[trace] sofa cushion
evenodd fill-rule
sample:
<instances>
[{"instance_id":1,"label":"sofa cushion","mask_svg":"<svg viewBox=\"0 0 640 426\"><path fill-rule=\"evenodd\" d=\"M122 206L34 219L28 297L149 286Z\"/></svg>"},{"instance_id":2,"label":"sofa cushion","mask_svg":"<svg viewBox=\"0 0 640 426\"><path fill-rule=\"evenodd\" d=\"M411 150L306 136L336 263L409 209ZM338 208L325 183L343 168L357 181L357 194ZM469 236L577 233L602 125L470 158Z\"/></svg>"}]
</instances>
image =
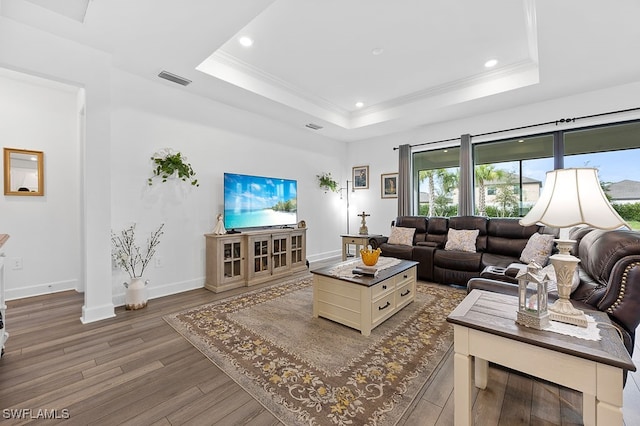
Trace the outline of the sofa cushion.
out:
<instances>
[{"instance_id":1,"label":"sofa cushion","mask_svg":"<svg viewBox=\"0 0 640 426\"><path fill-rule=\"evenodd\" d=\"M385 257L391 257L408 260L412 260L413 252L414 247L405 245L394 244L382 243L380 247L382 251L381 255Z\"/></svg>"},{"instance_id":2,"label":"sofa cushion","mask_svg":"<svg viewBox=\"0 0 640 426\"><path fill-rule=\"evenodd\" d=\"M534 262L540 266L543 267L547 265L549 257L552 251L554 242L554 236L552 235L534 233L529 239L520 257L520 261L524 263L529 263Z\"/></svg>"},{"instance_id":3,"label":"sofa cushion","mask_svg":"<svg viewBox=\"0 0 640 426\"><path fill-rule=\"evenodd\" d=\"M446 234L448 230L448 218L444 217L432 217L428 219L427 232L429 234Z\"/></svg>"},{"instance_id":4,"label":"sofa cushion","mask_svg":"<svg viewBox=\"0 0 640 426\"><path fill-rule=\"evenodd\" d=\"M449 219L449 229L466 230L473 230L477 229L479 232L476 242L476 251L486 251L487 245L487 224L489 219L485 217L475 216L456 216Z\"/></svg>"},{"instance_id":5,"label":"sofa cushion","mask_svg":"<svg viewBox=\"0 0 640 426\"><path fill-rule=\"evenodd\" d=\"M435 266L445 269L461 271L473 272L479 276L481 269L481 261L482 253L476 253L457 251L436 250L434 256L434 266Z\"/></svg>"},{"instance_id":6,"label":"sofa cushion","mask_svg":"<svg viewBox=\"0 0 640 426\"><path fill-rule=\"evenodd\" d=\"M492 236L487 236L487 245L486 252L508 256L516 258L516 262L520 257L527 244L528 239L512 239L504 237Z\"/></svg>"},{"instance_id":7,"label":"sofa cushion","mask_svg":"<svg viewBox=\"0 0 640 426\"><path fill-rule=\"evenodd\" d=\"M387 242L389 244L397 244L402 245L413 246L413 242L416 229L412 228L398 227L394 226L391 228L391 232Z\"/></svg>"},{"instance_id":8,"label":"sofa cushion","mask_svg":"<svg viewBox=\"0 0 640 426\"><path fill-rule=\"evenodd\" d=\"M519 219L513 218L492 218L488 220L487 227L487 235L492 236L497 236L510 239L527 239L532 235L538 232L540 227L537 225L523 226L519 224Z\"/></svg>"},{"instance_id":9,"label":"sofa cushion","mask_svg":"<svg viewBox=\"0 0 640 426\"><path fill-rule=\"evenodd\" d=\"M581 260L580 264L586 273L590 275L596 281L603 285L607 285L614 266L620 260L628 256L637 256L640 251L640 233L635 231L620 230L610 231L596 229L588 233L581 239L578 252Z\"/></svg>"},{"instance_id":10,"label":"sofa cushion","mask_svg":"<svg viewBox=\"0 0 640 426\"><path fill-rule=\"evenodd\" d=\"M448 230L448 218L442 217L432 217L428 219L427 233L425 237L425 242L438 244L438 247L443 248L445 243Z\"/></svg>"},{"instance_id":11,"label":"sofa cushion","mask_svg":"<svg viewBox=\"0 0 640 426\"><path fill-rule=\"evenodd\" d=\"M508 256L515 257L517 262L531 235L537 232L540 227L536 225L527 226L525 227L519 224L519 219L511 218L492 218L488 221L487 228L487 245L486 252Z\"/></svg>"},{"instance_id":12,"label":"sofa cushion","mask_svg":"<svg viewBox=\"0 0 640 426\"><path fill-rule=\"evenodd\" d=\"M476 252L476 240L479 234L479 230L463 230L449 229L445 246L445 250L457 250L467 252Z\"/></svg>"},{"instance_id":13,"label":"sofa cushion","mask_svg":"<svg viewBox=\"0 0 640 426\"><path fill-rule=\"evenodd\" d=\"M486 252L482 254L482 263L481 265L483 269L489 266L494 266L499 267L506 268L515 263L519 261L517 257L503 255L499 254L489 253Z\"/></svg>"},{"instance_id":14,"label":"sofa cushion","mask_svg":"<svg viewBox=\"0 0 640 426\"><path fill-rule=\"evenodd\" d=\"M423 216L398 216L395 221L395 226L409 228L414 228L416 233L427 233L427 218Z\"/></svg>"},{"instance_id":15,"label":"sofa cushion","mask_svg":"<svg viewBox=\"0 0 640 426\"><path fill-rule=\"evenodd\" d=\"M433 241L424 241L422 242L417 242L416 245L419 246L429 247L436 248L440 248L442 247L442 243L440 243Z\"/></svg>"}]
</instances>

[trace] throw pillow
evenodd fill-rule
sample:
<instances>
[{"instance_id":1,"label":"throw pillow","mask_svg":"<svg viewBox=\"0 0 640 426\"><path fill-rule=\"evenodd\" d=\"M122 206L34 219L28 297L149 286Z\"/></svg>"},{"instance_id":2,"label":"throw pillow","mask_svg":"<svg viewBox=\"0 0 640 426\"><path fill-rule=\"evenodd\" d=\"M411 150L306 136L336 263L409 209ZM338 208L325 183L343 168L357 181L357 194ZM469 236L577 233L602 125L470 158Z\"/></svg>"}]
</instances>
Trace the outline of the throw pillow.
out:
<instances>
[{"instance_id":1,"label":"throw pillow","mask_svg":"<svg viewBox=\"0 0 640 426\"><path fill-rule=\"evenodd\" d=\"M476 252L476 240L479 234L479 230L463 230L449 229L448 231L446 244L445 245L445 250L451 251L452 250L456 250L468 252Z\"/></svg>"},{"instance_id":2,"label":"throw pillow","mask_svg":"<svg viewBox=\"0 0 640 426\"><path fill-rule=\"evenodd\" d=\"M524 249L521 254L520 261L527 264L534 262L541 267L543 267L547 265L549 257L551 254L555 237L552 235L546 234L534 233L529 239Z\"/></svg>"},{"instance_id":3,"label":"throw pillow","mask_svg":"<svg viewBox=\"0 0 640 426\"><path fill-rule=\"evenodd\" d=\"M415 232L415 228L396 227L394 225L391 229L391 233L388 239L387 244L395 244L412 246Z\"/></svg>"},{"instance_id":4,"label":"throw pillow","mask_svg":"<svg viewBox=\"0 0 640 426\"><path fill-rule=\"evenodd\" d=\"M557 292L557 281L556 277L555 270L552 264L549 264L542 269L541 272L548 275L550 280L548 284L548 292ZM578 267L576 267L572 280L571 293L575 291L580 283L580 280Z\"/></svg>"}]
</instances>

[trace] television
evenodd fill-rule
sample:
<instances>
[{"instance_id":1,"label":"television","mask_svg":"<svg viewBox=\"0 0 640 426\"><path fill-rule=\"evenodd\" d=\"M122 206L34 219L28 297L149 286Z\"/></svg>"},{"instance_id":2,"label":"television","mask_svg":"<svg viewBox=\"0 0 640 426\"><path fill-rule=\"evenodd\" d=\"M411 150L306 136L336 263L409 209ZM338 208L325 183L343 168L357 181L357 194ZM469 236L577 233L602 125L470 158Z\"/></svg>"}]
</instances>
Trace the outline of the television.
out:
<instances>
[{"instance_id":1,"label":"television","mask_svg":"<svg viewBox=\"0 0 640 426\"><path fill-rule=\"evenodd\" d=\"M227 230L239 228L260 228L289 226L297 223L297 181L288 179L266 177L229 173L224 173L224 225Z\"/></svg>"}]
</instances>

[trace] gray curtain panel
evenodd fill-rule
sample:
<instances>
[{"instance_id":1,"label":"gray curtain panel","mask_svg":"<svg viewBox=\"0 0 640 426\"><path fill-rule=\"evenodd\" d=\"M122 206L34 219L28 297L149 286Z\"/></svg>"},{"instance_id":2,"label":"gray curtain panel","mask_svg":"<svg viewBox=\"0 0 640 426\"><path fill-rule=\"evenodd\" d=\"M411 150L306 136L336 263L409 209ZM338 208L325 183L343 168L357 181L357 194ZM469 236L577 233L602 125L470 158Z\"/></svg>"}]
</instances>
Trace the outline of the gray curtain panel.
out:
<instances>
[{"instance_id":1,"label":"gray curtain panel","mask_svg":"<svg viewBox=\"0 0 640 426\"><path fill-rule=\"evenodd\" d=\"M412 199L411 194L411 177L412 173L411 166L411 147L409 144L399 145L399 152L398 185L398 216L411 215L412 213L411 203Z\"/></svg>"},{"instance_id":2,"label":"gray curtain panel","mask_svg":"<svg viewBox=\"0 0 640 426\"><path fill-rule=\"evenodd\" d=\"M459 192L458 214L462 216L469 215L473 215L474 208L473 195L473 174L474 170L472 162L471 145L471 134L461 134L460 157L460 169Z\"/></svg>"}]
</instances>

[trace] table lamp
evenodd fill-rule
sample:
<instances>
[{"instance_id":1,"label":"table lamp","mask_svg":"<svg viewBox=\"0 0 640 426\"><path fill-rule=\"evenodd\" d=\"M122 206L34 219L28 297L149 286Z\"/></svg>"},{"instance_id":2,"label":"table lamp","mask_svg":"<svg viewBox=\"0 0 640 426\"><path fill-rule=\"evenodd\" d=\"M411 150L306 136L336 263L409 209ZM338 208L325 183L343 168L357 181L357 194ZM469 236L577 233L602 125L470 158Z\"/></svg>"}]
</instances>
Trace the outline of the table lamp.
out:
<instances>
[{"instance_id":1,"label":"table lamp","mask_svg":"<svg viewBox=\"0 0 640 426\"><path fill-rule=\"evenodd\" d=\"M539 223L552 227L565 228L580 225L586 225L601 229L615 229L624 226L629 227L613 208L606 197L602 188L595 168L567 168L547 172L545 184L539 200L533 207L520 221L520 225L527 226ZM576 266L581 260L570 254L570 250L575 243L575 240L555 239L559 252L549 258L556 272L558 295L558 300L548 307L550 319L586 327L588 322L582 311L574 307L570 302L571 286Z\"/></svg>"}]
</instances>

